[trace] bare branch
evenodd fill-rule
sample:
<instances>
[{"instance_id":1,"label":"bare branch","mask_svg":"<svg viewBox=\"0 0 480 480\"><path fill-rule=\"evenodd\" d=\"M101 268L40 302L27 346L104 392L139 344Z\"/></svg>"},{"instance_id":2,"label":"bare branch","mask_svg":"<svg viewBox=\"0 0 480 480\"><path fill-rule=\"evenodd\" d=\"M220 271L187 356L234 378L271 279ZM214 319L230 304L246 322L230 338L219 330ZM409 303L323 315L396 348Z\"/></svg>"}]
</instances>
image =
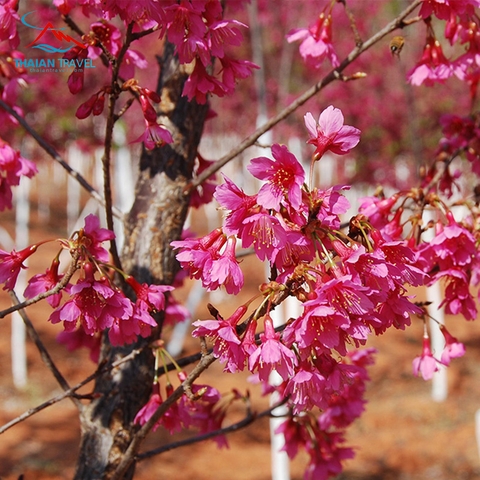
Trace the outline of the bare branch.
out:
<instances>
[{"instance_id":1,"label":"bare branch","mask_svg":"<svg viewBox=\"0 0 480 480\"><path fill-rule=\"evenodd\" d=\"M56 366L48 351L45 347L32 323L23 308L19 313L26 327L29 336L36 346L44 363L51 372L63 390L66 391L70 389L70 386ZM80 401L72 397L72 401L79 410L81 411L83 407ZM19 304L20 302L14 291L10 291L10 296L15 303Z\"/></svg>"},{"instance_id":2,"label":"bare branch","mask_svg":"<svg viewBox=\"0 0 480 480\"><path fill-rule=\"evenodd\" d=\"M0 106L18 121L21 126L31 135L43 150L65 169L69 175L76 179L83 188L100 204L104 207L106 204L104 199L90 183L78 172L73 169L60 155L51 144L48 143L28 122L0 98ZM116 208L112 207L113 215L123 221L124 214Z\"/></svg>"},{"instance_id":3,"label":"bare branch","mask_svg":"<svg viewBox=\"0 0 480 480\"><path fill-rule=\"evenodd\" d=\"M381 30L360 45L356 46L348 55L338 67L330 72L320 81L314 85L298 98L278 114L264 124L232 150L206 169L187 186L188 192L200 185L212 175L222 168L226 164L240 154L247 148L253 145L261 136L287 117L329 84L335 80L341 78L341 72L349 65L360 55L393 31L406 25L405 18L421 4L423 0L414 0L407 8L392 21Z\"/></svg>"},{"instance_id":4,"label":"bare branch","mask_svg":"<svg viewBox=\"0 0 480 480\"><path fill-rule=\"evenodd\" d=\"M113 205L112 199L111 176L110 172L111 168L111 156L114 126L117 119L115 112L116 105L120 92L118 83L120 66L131 42L131 36L134 23L130 23L127 28L126 39L118 56L112 63L112 71L111 90L109 95L108 108L108 112L105 133L104 152L102 159L105 205L105 211L108 230L114 231L113 217L112 213ZM122 271L122 267L115 238L110 241L110 250L115 266Z\"/></svg>"},{"instance_id":5,"label":"bare branch","mask_svg":"<svg viewBox=\"0 0 480 480\"><path fill-rule=\"evenodd\" d=\"M141 461L177 448L194 444L222 435L238 431L248 426L260 418L270 416L274 410L284 403L284 400L271 407L270 408L259 413L252 413L248 408L245 418L231 425L203 434L168 444L137 455L136 460Z\"/></svg>"},{"instance_id":6,"label":"bare branch","mask_svg":"<svg viewBox=\"0 0 480 480\"><path fill-rule=\"evenodd\" d=\"M85 385L94 380L100 375L121 365L126 362L134 359L141 351L141 348L133 351L128 355L113 363L109 367L105 363L98 368L95 372L74 386L60 394L35 407L30 409L14 419L0 427L0 435L12 427L48 407L55 404L68 397L74 396L76 391Z\"/></svg>"}]
</instances>

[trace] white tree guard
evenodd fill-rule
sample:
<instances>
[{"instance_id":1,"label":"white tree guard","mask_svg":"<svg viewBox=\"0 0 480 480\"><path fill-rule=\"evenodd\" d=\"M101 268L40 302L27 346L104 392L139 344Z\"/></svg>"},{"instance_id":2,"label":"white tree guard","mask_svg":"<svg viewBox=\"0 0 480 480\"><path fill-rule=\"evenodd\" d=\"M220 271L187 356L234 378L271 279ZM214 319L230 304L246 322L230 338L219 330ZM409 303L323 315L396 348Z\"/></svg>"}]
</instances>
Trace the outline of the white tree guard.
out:
<instances>
[{"instance_id":1,"label":"white tree guard","mask_svg":"<svg viewBox=\"0 0 480 480\"><path fill-rule=\"evenodd\" d=\"M11 322L11 355L13 384L19 389L25 388L27 381L26 331L23 320L18 312L13 312ZM29 197L31 180L22 176L19 186L15 189L15 202L16 224L15 228L16 246L17 251L27 247L29 243L29 220L30 214ZM16 284L16 289L19 293L17 295L21 301L24 299L22 294L26 287L26 270L21 270L18 276ZM22 263L28 265L28 259Z\"/></svg>"},{"instance_id":2,"label":"white tree guard","mask_svg":"<svg viewBox=\"0 0 480 480\"><path fill-rule=\"evenodd\" d=\"M438 358L443 349L445 344L443 335L438 325L445 323L444 309L440 307L442 299L442 295L439 283L437 281L435 284L426 288L426 293L427 301L432 303L428 307L428 312L431 317L429 324L431 346L433 354ZM432 386L431 395L433 400L437 402L442 402L446 400L448 393L448 388L447 369L440 365L438 371L434 373L432 380ZM423 220L425 225L431 220L435 221L431 211L425 211ZM424 239L428 242L434 238L434 234L432 229L424 233Z\"/></svg>"}]
</instances>

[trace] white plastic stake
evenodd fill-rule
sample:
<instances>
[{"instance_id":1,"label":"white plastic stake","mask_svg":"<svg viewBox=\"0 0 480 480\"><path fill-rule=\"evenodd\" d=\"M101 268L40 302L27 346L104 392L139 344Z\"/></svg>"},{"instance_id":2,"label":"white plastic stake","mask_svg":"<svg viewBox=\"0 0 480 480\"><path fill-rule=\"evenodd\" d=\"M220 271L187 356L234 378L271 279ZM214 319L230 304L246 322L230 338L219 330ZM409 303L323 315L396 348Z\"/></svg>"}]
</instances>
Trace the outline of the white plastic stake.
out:
<instances>
[{"instance_id":1,"label":"white plastic stake","mask_svg":"<svg viewBox=\"0 0 480 480\"><path fill-rule=\"evenodd\" d=\"M436 358L439 358L444 347L445 343L443 335L437 322L444 325L444 309L439 307L442 300L442 294L438 282L427 288L426 294L427 300L432 303L428 306L428 312L436 321L430 319L430 336L432 352ZM435 372L432 381L432 399L437 402L442 402L446 400L448 392L447 369L443 366L439 366L439 370Z\"/></svg>"},{"instance_id":2,"label":"white plastic stake","mask_svg":"<svg viewBox=\"0 0 480 480\"><path fill-rule=\"evenodd\" d=\"M445 323L444 309L439 307L442 301L442 295L439 283L437 282L426 288L426 293L427 301L432 302L428 307L429 314L432 318L429 323L429 327L432 352L437 359L441 353L445 344L443 335L438 325ZM447 371L445 367L439 365L439 370L434 373L432 380L432 399L437 402L442 402L446 400L448 394L447 377ZM431 211L426 211L424 215L424 220L425 224L434 219ZM429 230L424 234L426 242L434 238L433 230Z\"/></svg>"},{"instance_id":3,"label":"white plastic stake","mask_svg":"<svg viewBox=\"0 0 480 480\"><path fill-rule=\"evenodd\" d=\"M286 405L281 405L272 411L272 416L269 422L271 443L271 458L272 480L290 480L290 474L289 459L287 453L281 450L285 442L283 434L278 434L274 432L285 420L288 413L288 409ZM274 309L270 314L275 327L283 324L288 317L287 312L288 308L285 304L281 304ZM283 381L277 372L272 372L268 381L273 385L278 385ZM275 405L279 400L279 396L277 392L273 392L270 397L270 405Z\"/></svg>"},{"instance_id":4,"label":"white plastic stake","mask_svg":"<svg viewBox=\"0 0 480 480\"><path fill-rule=\"evenodd\" d=\"M76 178L69 175L67 179L67 228L68 234L72 233L80 212L80 185ZM79 173L83 173L82 165L85 160L80 150L73 144L68 148L68 161L70 166Z\"/></svg>"},{"instance_id":5,"label":"white plastic stake","mask_svg":"<svg viewBox=\"0 0 480 480\"><path fill-rule=\"evenodd\" d=\"M24 323L18 312L12 313L11 328L11 346L12 376L15 387L20 389L25 387L27 382L26 338L26 332ZM29 199L31 180L22 176L20 183L15 192L16 198L16 226L15 231L17 251L27 247L29 242L29 218L30 214ZM17 292L23 292L26 286L26 273L23 269L19 274L17 279L16 286ZM23 299L22 294L17 294L21 302ZM24 261L24 265L28 264L28 259Z\"/></svg>"},{"instance_id":6,"label":"white plastic stake","mask_svg":"<svg viewBox=\"0 0 480 480\"><path fill-rule=\"evenodd\" d=\"M475 434L477 443L477 447L479 456L480 458L480 409L476 411L475 416Z\"/></svg>"}]
</instances>

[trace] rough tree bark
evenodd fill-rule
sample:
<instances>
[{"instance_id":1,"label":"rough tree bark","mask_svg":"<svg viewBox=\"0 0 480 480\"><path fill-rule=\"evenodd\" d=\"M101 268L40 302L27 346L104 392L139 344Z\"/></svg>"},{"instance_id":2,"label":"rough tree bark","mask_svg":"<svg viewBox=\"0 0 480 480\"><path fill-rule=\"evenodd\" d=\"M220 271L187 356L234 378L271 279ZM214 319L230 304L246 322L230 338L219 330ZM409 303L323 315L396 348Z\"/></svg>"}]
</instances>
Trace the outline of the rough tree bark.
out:
<instances>
[{"instance_id":1,"label":"rough tree bark","mask_svg":"<svg viewBox=\"0 0 480 480\"><path fill-rule=\"evenodd\" d=\"M140 161L134 204L127 218L125 227L126 239L122 257L123 269L142 283L171 284L178 268L169 243L179 238L188 209L189 198L185 193L185 188L191 178L194 162L208 107L187 100L181 96L187 73L174 56L173 45L166 43L163 56L159 60L161 71L157 91L162 97L159 115L162 122L167 125L174 137L174 143L151 151L143 151ZM153 354L147 347L133 360L99 377L95 383L94 398L81 412L81 441L75 480L110 479L137 428L131 424L137 412L147 402L151 389L153 374ZM144 347L157 338L161 329L161 324L152 336L125 347L112 347L104 338L101 360L110 364L136 349ZM135 464L123 478L133 479Z\"/></svg>"}]
</instances>

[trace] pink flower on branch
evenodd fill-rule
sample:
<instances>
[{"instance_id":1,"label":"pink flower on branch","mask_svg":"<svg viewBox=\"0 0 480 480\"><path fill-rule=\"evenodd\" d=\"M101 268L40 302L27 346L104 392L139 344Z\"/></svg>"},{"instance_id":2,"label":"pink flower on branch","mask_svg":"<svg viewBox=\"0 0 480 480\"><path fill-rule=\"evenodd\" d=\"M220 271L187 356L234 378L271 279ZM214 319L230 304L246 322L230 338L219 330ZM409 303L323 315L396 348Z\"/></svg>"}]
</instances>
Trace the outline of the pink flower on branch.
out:
<instances>
[{"instance_id":1,"label":"pink flower on branch","mask_svg":"<svg viewBox=\"0 0 480 480\"><path fill-rule=\"evenodd\" d=\"M22 157L19 151L15 150L7 143L0 139L0 211L2 211L6 208L12 208L12 187L19 185L22 175L31 178L38 172L36 166L33 162Z\"/></svg>"},{"instance_id":2,"label":"pink flower on branch","mask_svg":"<svg viewBox=\"0 0 480 480\"><path fill-rule=\"evenodd\" d=\"M58 334L56 338L57 342L64 345L67 349L67 350L71 352L80 348L83 347L87 348L90 352L90 359L95 363L97 363L99 358L101 346L101 334L89 335L86 334L82 326L73 331L63 331Z\"/></svg>"},{"instance_id":3,"label":"pink flower on branch","mask_svg":"<svg viewBox=\"0 0 480 480\"><path fill-rule=\"evenodd\" d=\"M152 387L152 392L150 397L146 404L141 408L137 414L134 419L134 423L139 425L143 425L151 418L158 408L162 405L163 401L160 391L159 383L154 383ZM158 422L153 426L152 431L155 431L162 423Z\"/></svg>"},{"instance_id":4,"label":"pink flower on branch","mask_svg":"<svg viewBox=\"0 0 480 480\"><path fill-rule=\"evenodd\" d=\"M424 380L430 380L435 372L438 371L438 362L433 356L430 346L430 340L427 334L424 334L423 339L423 347L422 354L414 359L412 364L413 368L413 372L417 377L420 373Z\"/></svg>"},{"instance_id":5,"label":"pink flower on branch","mask_svg":"<svg viewBox=\"0 0 480 480\"><path fill-rule=\"evenodd\" d=\"M283 344L280 338L280 334L276 333L273 324L271 317L267 315L264 321L264 333L260 334L261 343L254 352L250 355L249 362L249 370L253 372L258 369L259 379L266 383L271 372L276 371L285 381L294 374L295 368L298 362L295 353L289 348Z\"/></svg>"},{"instance_id":6,"label":"pink flower on branch","mask_svg":"<svg viewBox=\"0 0 480 480\"><path fill-rule=\"evenodd\" d=\"M10 48L14 49L18 46L20 41L17 30L17 23L20 19L20 18L17 12L18 8L18 0L3 0L0 5L0 41L8 40Z\"/></svg>"},{"instance_id":7,"label":"pink flower on branch","mask_svg":"<svg viewBox=\"0 0 480 480\"><path fill-rule=\"evenodd\" d=\"M214 320L200 320L193 323L196 328L192 334L195 337L208 337L212 339L214 345L213 350L214 354L223 363L225 363L225 370L233 373L237 371L243 371L245 362L246 356L241 344L241 341L236 330L237 325L247 311L246 307L242 305L227 319L225 320L219 316Z\"/></svg>"},{"instance_id":8,"label":"pink flower on branch","mask_svg":"<svg viewBox=\"0 0 480 480\"><path fill-rule=\"evenodd\" d=\"M325 58L329 59L333 67L339 67L339 61L332 44L332 15L326 15L322 12L319 16L315 24L311 25L308 29L296 29L291 31L287 36L287 40L290 44L295 41L301 40L300 53L305 62L314 68L319 68Z\"/></svg>"},{"instance_id":9,"label":"pink flower on branch","mask_svg":"<svg viewBox=\"0 0 480 480\"><path fill-rule=\"evenodd\" d=\"M170 132L163 126L159 124L155 121L154 122L150 122L146 120L145 123L146 128L143 134L131 143L143 142L147 150L152 150L163 145L173 143L173 138Z\"/></svg>"},{"instance_id":10,"label":"pink flower on branch","mask_svg":"<svg viewBox=\"0 0 480 480\"><path fill-rule=\"evenodd\" d=\"M9 253L0 249L0 282L5 284L3 288L5 290L12 290L15 286L16 281L21 269L25 269L24 261L37 250L37 245L34 245L17 252L18 251L13 250Z\"/></svg>"},{"instance_id":11,"label":"pink flower on branch","mask_svg":"<svg viewBox=\"0 0 480 480\"><path fill-rule=\"evenodd\" d=\"M444 325L440 325L440 329L445 339L446 344L442 353L441 358L441 362L445 365L449 365L452 359L462 357L465 353L465 348L464 344L460 342L454 337L450 334Z\"/></svg>"},{"instance_id":12,"label":"pink flower on branch","mask_svg":"<svg viewBox=\"0 0 480 480\"><path fill-rule=\"evenodd\" d=\"M24 293L25 298L32 298L55 287L64 275L58 273L59 263L60 265L58 258L54 258L50 267L44 274L38 274L34 276L28 281L28 285ZM49 296L46 300L53 308L57 308L61 302L62 292L60 292Z\"/></svg>"},{"instance_id":13,"label":"pink flower on branch","mask_svg":"<svg viewBox=\"0 0 480 480\"><path fill-rule=\"evenodd\" d=\"M101 245L105 241L111 240L115 238L115 234L110 230L100 227L100 220L95 214L89 214L85 219L85 227L81 229L78 235L78 245L82 247L87 253L90 256L96 260L106 263L109 261L109 252Z\"/></svg>"},{"instance_id":14,"label":"pink flower on branch","mask_svg":"<svg viewBox=\"0 0 480 480\"><path fill-rule=\"evenodd\" d=\"M320 115L317 123L312 115L309 111L305 116L305 124L311 138L306 142L317 147L314 153L315 160L319 159L329 150L333 153L340 155L344 155L350 152L358 143L360 139L360 130L352 126L344 125L344 117L340 109L328 106Z\"/></svg>"},{"instance_id":15,"label":"pink flower on branch","mask_svg":"<svg viewBox=\"0 0 480 480\"><path fill-rule=\"evenodd\" d=\"M474 12L474 8L480 7L480 3L479 0L423 0L419 14L423 19L427 19L430 15L434 14L438 19L447 20L457 15L462 15L466 13L473 14Z\"/></svg>"},{"instance_id":16,"label":"pink flower on branch","mask_svg":"<svg viewBox=\"0 0 480 480\"><path fill-rule=\"evenodd\" d=\"M133 313L132 302L125 297L119 290L113 289L105 278L100 279L99 281L94 278L94 266L88 262L84 266L85 278L81 279L74 285L70 289L71 298L61 307L57 308L51 315L49 319L53 324L63 322L66 331L74 331L79 320L84 329L86 334L91 335L98 331L102 331L111 327L117 319L126 320L130 319Z\"/></svg>"},{"instance_id":17,"label":"pink flower on branch","mask_svg":"<svg viewBox=\"0 0 480 480\"><path fill-rule=\"evenodd\" d=\"M243 286L244 280L243 275L235 256L235 251L236 239L233 235L227 238L220 229L217 229L200 239L190 239L171 242L172 248L180 248L181 250L176 257L184 268L192 278L201 279L204 287L211 291L216 289L223 285L228 293L236 295Z\"/></svg>"},{"instance_id":18,"label":"pink flower on branch","mask_svg":"<svg viewBox=\"0 0 480 480\"><path fill-rule=\"evenodd\" d=\"M301 190L305 177L304 169L294 155L288 151L287 147L283 145L274 144L271 149L274 160L264 157L253 158L247 168L252 175L259 179L268 182L261 187L257 195L257 202L265 208L279 210L281 205L290 204L293 208L298 209L302 203L302 194Z\"/></svg>"},{"instance_id":19,"label":"pink flower on branch","mask_svg":"<svg viewBox=\"0 0 480 480\"><path fill-rule=\"evenodd\" d=\"M427 40L421 59L414 68L409 71L408 76L408 81L413 85L420 86L418 85L424 84L431 87L436 81L442 83L451 76L453 72L451 64L446 58L443 53L442 47L436 38L430 36Z\"/></svg>"}]
</instances>

